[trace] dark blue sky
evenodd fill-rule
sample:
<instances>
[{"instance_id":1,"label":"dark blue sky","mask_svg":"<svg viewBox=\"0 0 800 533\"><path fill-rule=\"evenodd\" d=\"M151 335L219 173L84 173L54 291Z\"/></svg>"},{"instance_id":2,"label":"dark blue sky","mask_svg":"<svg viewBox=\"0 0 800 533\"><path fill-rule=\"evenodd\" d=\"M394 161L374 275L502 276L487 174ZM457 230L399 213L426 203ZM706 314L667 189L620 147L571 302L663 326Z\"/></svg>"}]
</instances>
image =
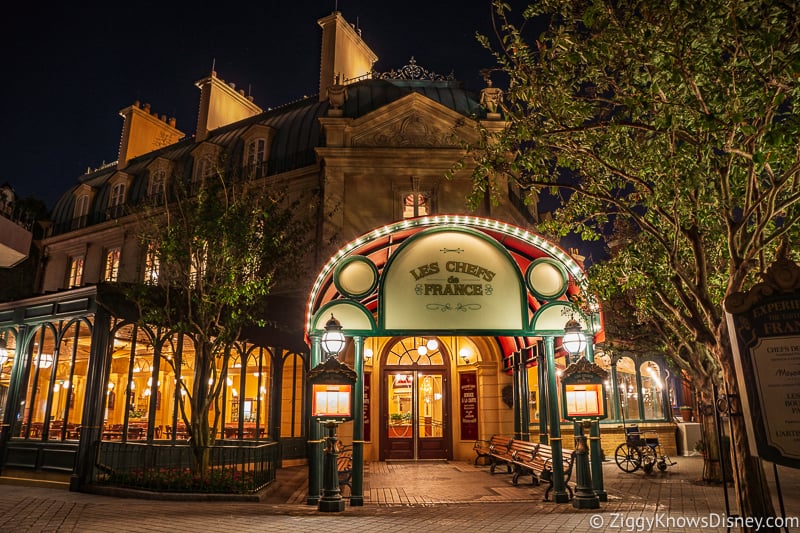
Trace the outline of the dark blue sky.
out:
<instances>
[{"instance_id":1,"label":"dark blue sky","mask_svg":"<svg viewBox=\"0 0 800 533\"><path fill-rule=\"evenodd\" d=\"M210 73L213 62L218 76L253 95L255 102L265 110L318 92L321 31L316 21L334 11L336 0L273 1L235 4L235 10L205 7L204 3L165 3L154 9L131 3L112 7L110 2L88 10L65 2L46 7L35 3L17 4L16 14L6 13L0 23L0 40L4 54L5 81L0 85L5 108L1 114L3 170L0 182L10 182L20 197L37 196L49 206L87 170L117 159L122 123L119 111L137 101L150 103L154 112L176 118L178 129L190 135L195 131L200 91L193 84ZM413 55L418 65L443 75L452 72L470 88L477 91L484 86L477 71L494 64L493 58L475 39L476 30L489 34L491 26L490 0L448 0L388 2L372 0L338 0L338 8L348 21L361 27L363 37L380 59L374 67L380 72L403 67Z\"/></svg>"}]
</instances>

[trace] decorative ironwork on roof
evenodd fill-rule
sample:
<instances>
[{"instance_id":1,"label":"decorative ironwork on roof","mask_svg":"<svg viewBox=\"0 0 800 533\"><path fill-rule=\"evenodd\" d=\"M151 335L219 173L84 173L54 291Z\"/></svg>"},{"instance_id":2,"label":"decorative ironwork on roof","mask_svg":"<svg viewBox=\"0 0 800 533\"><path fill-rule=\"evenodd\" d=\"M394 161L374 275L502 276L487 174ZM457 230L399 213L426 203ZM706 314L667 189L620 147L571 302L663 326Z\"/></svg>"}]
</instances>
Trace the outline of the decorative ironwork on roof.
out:
<instances>
[{"instance_id":1,"label":"decorative ironwork on roof","mask_svg":"<svg viewBox=\"0 0 800 533\"><path fill-rule=\"evenodd\" d=\"M372 72L372 79L379 79L424 80L435 81L455 81L454 72L446 76L431 72L417 64L415 58L412 56L409 61L409 64L397 70L393 70L384 73Z\"/></svg>"}]
</instances>

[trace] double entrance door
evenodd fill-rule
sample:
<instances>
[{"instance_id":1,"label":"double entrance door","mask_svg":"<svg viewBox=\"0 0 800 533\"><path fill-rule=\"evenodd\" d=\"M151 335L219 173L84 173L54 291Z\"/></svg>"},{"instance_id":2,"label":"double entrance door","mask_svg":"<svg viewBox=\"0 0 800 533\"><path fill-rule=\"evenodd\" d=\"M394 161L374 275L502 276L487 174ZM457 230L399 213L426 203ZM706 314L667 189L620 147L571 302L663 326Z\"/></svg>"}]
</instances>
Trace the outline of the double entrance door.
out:
<instances>
[{"instance_id":1,"label":"double entrance door","mask_svg":"<svg viewBox=\"0 0 800 533\"><path fill-rule=\"evenodd\" d=\"M387 391L382 396L381 460L451 459L449 402L444 371L430 370L404 369L390 370L383 371L383 390Z\"/></svg>"}]
</instances>

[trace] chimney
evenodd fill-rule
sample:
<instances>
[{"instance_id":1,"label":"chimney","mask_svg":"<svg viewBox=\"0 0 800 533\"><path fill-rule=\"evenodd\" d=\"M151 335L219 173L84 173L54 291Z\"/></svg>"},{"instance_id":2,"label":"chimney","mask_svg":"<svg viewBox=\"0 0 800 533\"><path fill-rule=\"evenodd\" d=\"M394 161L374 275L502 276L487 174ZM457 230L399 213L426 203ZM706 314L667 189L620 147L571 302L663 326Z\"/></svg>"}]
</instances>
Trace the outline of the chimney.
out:
<instances>
[{"instance_id":1,"label":"chimney","mask_svg":"<svg viewBox=\"0 0 800 533\"><path fill-rule=\"evenodd\" d=\"M340 12L336 11L330 15L319 20L318 23L322 29L322 43L320 81L320 101L327 100L327 88L333 84L336 76L340 76L341 83L345 83L349 79L357 78L370 74L374 63L379 59L362 39L360 30L354 29L343 17Z\"/></svg>"},{"instance_id":2,"label":"chimney","mask_svg":"<svg viewBox=\"0 0 800 533\"><path fill-rule=\"evenodd\" d=\"M204 140L208 136L208 132L218 128L261 113L262 109L245 96L242 90L237 92L234 83L228 84L216 76L216 72L212 71L210 76L194 83L201 91L196 137L197 142Z\"/></svg>"},{"instance_id":3,"label":"chimney","mask_svg":"<svg viewBox=\"0 0 800 533\"><path fill-rule=\"evenodd\" d=\"M121 138L118 161L118 168L124 168L129 160L141 155L174 143L185 137L184 133L176 129L176 122L174 118L166 119L166 115L161 118L156 114L150 114L150 104L146 103L141 107L137 100L133 105L124 109L119 112L124 120Z\"/></svg>"}]
</instances>

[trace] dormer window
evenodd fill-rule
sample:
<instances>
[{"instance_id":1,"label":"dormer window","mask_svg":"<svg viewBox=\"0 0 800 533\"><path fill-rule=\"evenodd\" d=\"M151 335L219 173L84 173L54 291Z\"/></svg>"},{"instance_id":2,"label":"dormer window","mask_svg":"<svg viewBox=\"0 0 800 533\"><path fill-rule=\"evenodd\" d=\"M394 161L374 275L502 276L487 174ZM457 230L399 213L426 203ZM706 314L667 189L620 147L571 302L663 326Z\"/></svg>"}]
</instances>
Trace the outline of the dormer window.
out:
<instances>
[{"instance_id":1,"label":"dormer window","mask_svg":"<svg viewBox=\"0 0 800 533\"><path fill-rule=\"evenodd\" d=\"M151 175L148 190L148 197L153 201L159 203L163 202L166 178L166 171L162 170L156 170Z\"/></svg>"},{"instance_id":2,"label":"dormer window","mask_svg":"<svg viewBox=\"0 0 800 533\"><path fill-rule=\"evenodd\" d=\"M251 140L247 145L246 160L247 164L246 168L248 177L253 178L259 178L266 175L266 170L267 140L263 138L257 138Z\"/></svg>"},{"instance_id":3,"label":"dormer window","mask_svg":"<svg viewBox=\"0 0 800 533\"><path fill-rule=\"evenodd\" d=\"M194 195L198 193L208 178L212 177L218 170L218 161L221 154L221 147L205 141L196 147L192 154L195 160L194 171L190 186L190 194Z\"/></svg>"},{"instance_id":4,"label":"dormer window","mask_svg":"<svg viewBox=\"0 0 800 533\"><path fill-rule=\"evenodd\" d=\"M75 218L85 217L88 213L89 205L89 194L84 194L79 196L76 202L75 213Z\"/></svg>"},{"instance_id":5,"label":"dormer window","mask_svg":"<svg viewBox=\"0 0 800 533\"><path fill-rule=\"evenodd\" d=\"M71 229L74 230L82 228L88 224L89 214L95 191L89 186L85 184L77 188L73 193L75 201Z\"/></svg>"},{"instance_id":6,"label":"dormer window","mask_svg":"<svg viewBox=\"0 0 800 533\"><path fill-rule=\"evenodd\" d=\"M123 173L119 173L113 177L109 183L110 188L107 211L107 219L113 219L121 217L125 215L126 198L128 186L130 182L130 177Z\"/></svg>"},{"instance_id":7,"label":"dormer window","mask_svg":"<svg viewBox=\"0 0 800 533\"><path fill-rule=\"evenodd\" d=\"M244 145L242 162L243 168L243 176L250 179L261 178L267 176L268 161L270 154L270 148L276 132L272 127L261 124L254 124L247 129L242 135L243 147Z\"/></svg>"},{"instance_id":8,"label":"dormer window","mask_svg":"<svg viewBox=\"0 0 800 533\"><path fill-rule=\"evenodd\" d=\"M73 230L85 227L87 225L90 199L88 194L79 195L76 200L72 228Z\"/></svg>"},{"instance_id":9,"label":"dormer window","mask_svg":"<svg viewBox=\"0 0 800 533\"><path fill-rule=\"evenodd\" d=\"M166 202L167 196L168 178L173 172L174 163L162 157L158 157L146 167L149 173L147 185L146 201L150 204L155 205L162 205Z\"/></svg>"}]
</instances>

